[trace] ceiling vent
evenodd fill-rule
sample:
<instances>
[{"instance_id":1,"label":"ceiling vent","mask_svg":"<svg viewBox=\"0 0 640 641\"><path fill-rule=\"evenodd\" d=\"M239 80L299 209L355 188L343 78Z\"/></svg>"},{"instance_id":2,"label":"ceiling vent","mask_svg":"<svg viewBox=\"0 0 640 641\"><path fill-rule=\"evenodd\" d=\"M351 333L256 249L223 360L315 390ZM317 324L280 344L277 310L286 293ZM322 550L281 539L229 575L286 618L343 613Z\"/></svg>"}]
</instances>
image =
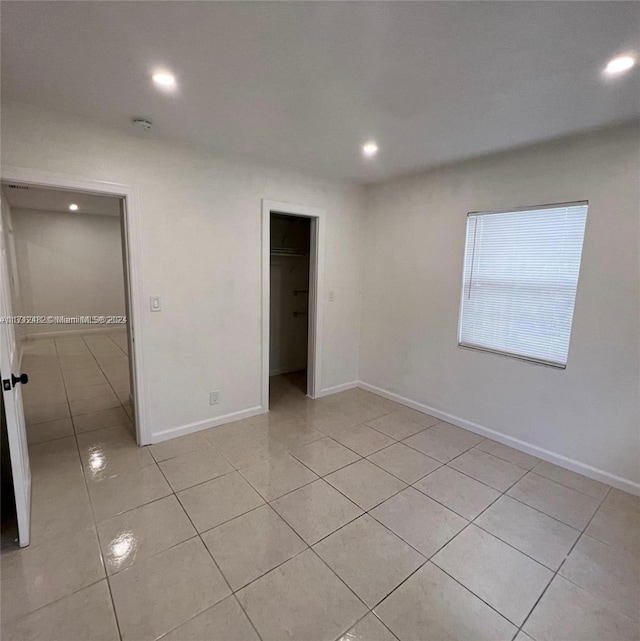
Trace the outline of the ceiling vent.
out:
<instances>
[{"instance_id":1,"label":"ceiling vent","mask_svg":"<svg viewBox=\"0 0 640 641\"><path fill-rule=\"evenodd\" d=\"M21 190L29 190L29 186L23 185L10 184L6 186L10 189Z\"/></svg>"}]
</instances>

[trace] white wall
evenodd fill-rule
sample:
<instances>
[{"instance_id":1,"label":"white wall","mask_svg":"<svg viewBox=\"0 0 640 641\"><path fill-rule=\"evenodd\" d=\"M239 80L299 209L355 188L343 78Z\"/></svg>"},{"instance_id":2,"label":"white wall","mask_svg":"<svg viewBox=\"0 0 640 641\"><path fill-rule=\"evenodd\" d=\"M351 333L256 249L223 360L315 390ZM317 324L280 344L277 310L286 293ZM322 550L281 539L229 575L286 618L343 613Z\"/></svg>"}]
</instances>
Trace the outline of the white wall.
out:
<instances>
[{"instance_id":1,"label":"white wall","mask_svg":"<svg viewBox=\"0 0 640 641\"><path fill-rule=\"evenodd\" d=\"M13 313L37 316L59 315L68 317L125 315L125 302L120 217L39 211L13 208L13 227L21 300L20 310ZM24 336L70 331L104 329L104 325L29 324L24 326Z\"/></svg>"},{"instance_id":2,"label":"white wall","mask_svg":"<svg viewBox=\"0 0 640 641\"><path fill-rule=\"evenodd\" d=\"M142 261L145 296L161 296L163 311L152 314L147 306L143 325L150 417L155 441L209 425L218 417L260 406L261 387L261 198L325 208L326 212L326 291L336 290L335 302L324 302L323 365L321 384L324 389L356 381L359 337L360 245L362 189L347 183L317 179L297 172L243 161L224 160L184 144L133 137L74 117L7 103L2 108L2 163L65 173L84 178L132 185L137 190L141 211L141 232L144 242ZM219 405L209 406L209 391L221 390Z\"/></svg>"},{"instance_id":3,"label":"white wall","mask_svg":"<svg viewBox=\"0 0 640 641\"><path fill-rule=\"evenodd\" d=\"M419 175L393 180L368 188L366 205L360 368L361 381L449 415L451 420L475 429L489 428L504 435L503 441L538 448L575 462L554 459L588 473L614 481L631 490L640 490L640 377L639 239L640 173L638 128L629 126L455 165ZM560 370L457 347L457 330L467 212L587 199L590 203L567 370Z\"/></svg>"}]
</instances>

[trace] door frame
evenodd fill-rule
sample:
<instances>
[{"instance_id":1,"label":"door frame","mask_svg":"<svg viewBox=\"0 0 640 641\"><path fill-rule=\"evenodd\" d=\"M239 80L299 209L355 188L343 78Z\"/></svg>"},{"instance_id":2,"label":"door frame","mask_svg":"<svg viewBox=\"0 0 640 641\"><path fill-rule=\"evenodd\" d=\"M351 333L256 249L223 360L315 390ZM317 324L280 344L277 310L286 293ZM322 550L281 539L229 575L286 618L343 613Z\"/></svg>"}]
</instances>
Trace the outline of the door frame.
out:
<instances>
[{"instance_id":1,"label":"door frame","mask_svg":"<svg viewBox=\"0 0 640 641\"><path fill-rule=\"evenodd\" d=\"M311 227L309 269L308 344L307 375L307 397L317 398L321 395L323 311L325 267L325 233L326 211L319 208L263 199L262 204L262 368L261 404L263 412L269 411L269 368L270 346L270 284L271 214L276 213L311 219Z\"/></svg>"},{"instance_id":2,"label":"door frame","mask_svg":"<svg viewBox=\"0 0 640 641\"><path fill-rule=\"evenodd\" d=\"M123 199L124 250L123 259L126 263L128 278L128 306L131 317L127 319L129 332L133 343L133 352L129 356L134 375L131 381L134 403L136 438L138 445L147 445L151 443L151 432L149 419L144 340L144 293L142 273L143 246L141 228L141 215L137 190L129 185L87 179L72 175L9 165L3 165L0 169L0 181L17 183L47 188L72 190L100 195L116 196Z\"/></svg>"}]
</instances>

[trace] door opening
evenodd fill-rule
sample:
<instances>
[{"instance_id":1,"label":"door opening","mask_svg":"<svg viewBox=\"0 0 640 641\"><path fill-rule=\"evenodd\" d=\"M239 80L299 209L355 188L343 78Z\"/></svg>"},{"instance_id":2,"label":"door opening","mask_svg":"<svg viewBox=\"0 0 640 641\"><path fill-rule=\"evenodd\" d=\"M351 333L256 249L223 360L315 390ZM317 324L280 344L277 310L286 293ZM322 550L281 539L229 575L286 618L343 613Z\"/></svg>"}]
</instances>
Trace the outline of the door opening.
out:
<instances>
[{"instance_id":1,"label":"door opening","mask_svg":"<svg viewBox=\"0 0 640 641\"><path fill-rule=\"evenodd\" d=\"M322 312L323 273L324 211L319 209L263 200L263 304L262 407L266 412L282 393L305 394L313 399L320 396Z\"/></svg>"},{"instance_id":2,"label":"door opening","mask_svg":"<svg viewBox=\"0 0 640 641\"><path fill-rule=\"evenodd\" d=\"M309 315L311 219L271 212L270 225L270 328L269 347L270 407L273 407L275 393L290 390L307 394L308 335Z\"/></svg>"},{"instance_id":3,"label":"door opening","mask_svg":"<svg viewBox=\"0 0 640 641\"><path fill-rule=\"evenodd\" d=\"M139 395L141 378L137 357L142 348L133 332L140 322L139 290L139 258L132 260L131 247L138 248L137 233L128 206L133 192L126 187L24 169L4 167L2 177L2 258L0 265L2 284L1 316L11 319L0 326L2 391L20 547L30 543L31 467L29 447L88 432L102 424L129 431L132 443L148 443L140 417L145 415L144 398ZM96 455L85 468L85 473L102 473L102 458Z\"/></svg>"}]
</instances>

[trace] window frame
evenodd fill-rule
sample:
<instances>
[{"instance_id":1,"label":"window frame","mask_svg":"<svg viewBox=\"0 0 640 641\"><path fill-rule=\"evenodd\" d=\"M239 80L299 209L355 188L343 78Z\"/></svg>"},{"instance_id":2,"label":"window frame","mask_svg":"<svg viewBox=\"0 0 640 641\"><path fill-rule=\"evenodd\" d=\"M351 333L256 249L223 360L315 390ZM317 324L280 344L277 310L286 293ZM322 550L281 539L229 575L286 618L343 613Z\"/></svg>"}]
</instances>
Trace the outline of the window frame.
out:
<instances>
[{"instance_id":1,"label":"window frame","mask_svg":"<svg viewBox=\"0 0 640 641\"><path fill-rule=\"evenodd\" d=\"M462 276L460 290L458 321L457 346L462 349L502 356L523 361L530 364L548 367L558 370L566 370L568 362L568 351L567 354L567 362L563 364L553 361L518 354L502 350L470 344L462 342L463 303L465 294L465 283L468 219L472 216L499 214L512 214L529 211L578 206L586 206L588 218L589 200L580 200L515 207L493 210L472 211L467 213L465 219L465 238L463 247ZM586 233L586 225L587 221L585 218L585 228L582 243L580 262L576 284L575 299L577 299L577 292L582 264L582 255ZM572 318L569 339L569 350L575 312L575 300L574 301L574 314Z\"/></svg>"}]
</instances>

